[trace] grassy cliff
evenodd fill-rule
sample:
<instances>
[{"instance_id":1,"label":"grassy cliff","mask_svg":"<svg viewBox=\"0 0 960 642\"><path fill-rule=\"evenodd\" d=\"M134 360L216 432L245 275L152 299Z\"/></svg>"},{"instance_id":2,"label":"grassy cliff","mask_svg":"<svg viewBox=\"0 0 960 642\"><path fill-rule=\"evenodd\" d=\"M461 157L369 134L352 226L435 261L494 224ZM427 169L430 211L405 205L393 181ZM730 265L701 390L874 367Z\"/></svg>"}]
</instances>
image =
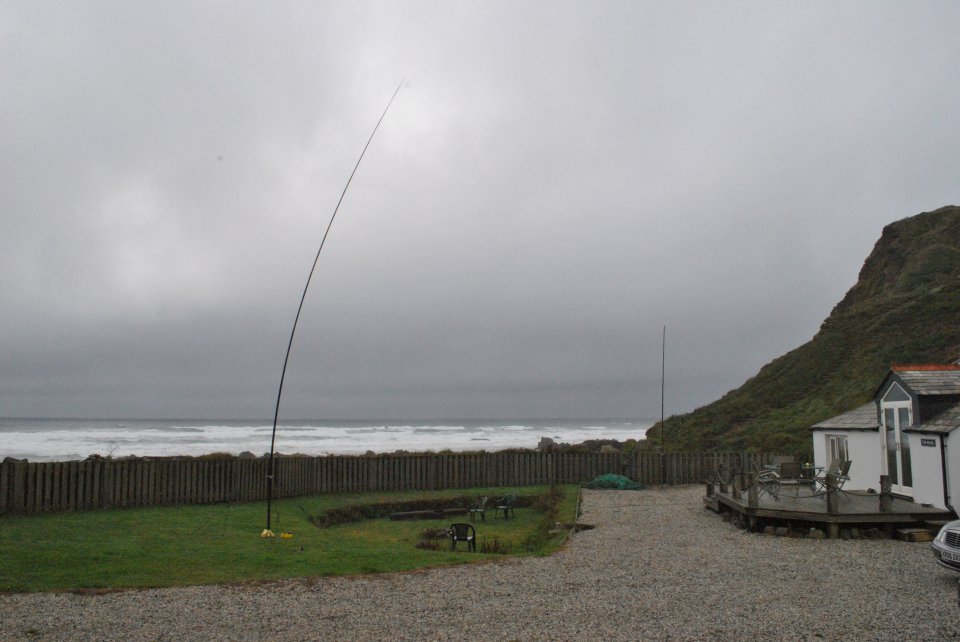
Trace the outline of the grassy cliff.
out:
<instances>
[{"instance_id":1,"label":"grassy cliff","mask_svg":"<svg viewBox=\"0 0 960 642\"><path fill-rule=\"evenodd\" d=\"M950 206L888 224L863 266L856 284L833 310L811 341L764 366L754 377L719 400L687 414L668 418L664 426L666 450L745 449L801 453L811 450L809 426L869 401L891 363L950 362L960 359L960 207ZM656 448L660 433L659 423L648 432L650 444Z\"/></svg>"}]
</instances>

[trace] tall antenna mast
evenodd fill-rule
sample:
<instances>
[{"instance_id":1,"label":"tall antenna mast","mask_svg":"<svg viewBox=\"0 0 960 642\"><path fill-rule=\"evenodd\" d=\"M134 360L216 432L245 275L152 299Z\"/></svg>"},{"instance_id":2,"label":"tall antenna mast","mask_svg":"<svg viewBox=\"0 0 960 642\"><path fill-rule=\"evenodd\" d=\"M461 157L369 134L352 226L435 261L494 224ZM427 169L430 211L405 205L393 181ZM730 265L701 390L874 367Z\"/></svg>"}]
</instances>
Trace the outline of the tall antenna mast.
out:
<instances>
[{"instance_id":1,"label":"tall antenna mast","mask_svg":"<svg viewBox=\"0 0 960 642\"><path fill-rule=\"evenodd\" d=\"M347 181L328 224L315 257L302 294L290 335L284 361L277 395L271 440L267 480L267 502L266 527L260 537L272 537L271 524L271 509L274 492L275 470L274 466L275 452L275 442L281 398L286 371L297 326L311 280L317 265L318 260L326 241L333 223L355 174L372 140L404 82L405 77L397 87L371 133Z\"/></svg>"},{"instance_id":2,"label":"tall antenna mast","mask_svg":"<svg viewBox=\"0 0 960 642\"><path fill-rule=\"evenodd\" d=\"M661 488L665 485L666 480L665 475L664 425L665 415L665 352L666 330L666 325L664 325L662 339L661 387L661 411L660 436Z\"/></svg>"}]
</instances>

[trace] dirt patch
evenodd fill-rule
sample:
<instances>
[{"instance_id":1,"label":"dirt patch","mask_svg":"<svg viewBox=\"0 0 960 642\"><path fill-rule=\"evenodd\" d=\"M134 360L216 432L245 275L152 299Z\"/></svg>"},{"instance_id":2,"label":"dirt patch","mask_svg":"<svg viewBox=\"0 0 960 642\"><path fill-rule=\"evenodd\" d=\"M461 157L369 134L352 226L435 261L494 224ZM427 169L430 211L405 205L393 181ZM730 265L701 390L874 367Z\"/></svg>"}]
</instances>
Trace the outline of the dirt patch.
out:
<instances>
[{"instance_id":1,"label":"dirt patch","mask_svg":"<svg viewBox=\"0 0 960 642\"><path fill-rule=\"evenodd\" d=\"M309 521L320 528L367 519L377 519L403 513L420 513L424 515L418 519L442 518L447 511L461 511L464 515L468 508L476 503L478 497L466 496L452 497L352 505L334 508L319 514L308 516ZM515 505L519 507L530 506L535 498L527 496L518 496Z\"/></svg>"}]
</instances>

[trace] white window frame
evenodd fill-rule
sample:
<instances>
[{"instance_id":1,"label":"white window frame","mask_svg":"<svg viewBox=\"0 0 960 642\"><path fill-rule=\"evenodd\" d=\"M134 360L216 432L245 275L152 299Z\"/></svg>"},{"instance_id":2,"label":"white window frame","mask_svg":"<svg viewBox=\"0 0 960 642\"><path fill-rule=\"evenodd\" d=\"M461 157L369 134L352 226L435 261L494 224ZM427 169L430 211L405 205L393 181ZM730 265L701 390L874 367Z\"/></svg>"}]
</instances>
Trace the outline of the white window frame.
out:
<instances>
[{"instance_id":1,"label":"white window frame","mask_svg":"<svg viewBox=\"0 0 960 642\"><path fill-rule=\"evenodd\" d=\"M832 466L834 460L838 458L841 462L849 459L849 443L847 434L826 434L826 451L827 459L826 464L828 468Z\"/></svg>"},{"instance_id":2,"label":"white window frame","mask_svg":"<svg viewBox=\"0 0 960 642\"><path fill-rule=\"evenodd\" d=\"M893 382L884 394L880 404L881 426L880 432L882 455L882 465L881 470L890 475L890 463L887 442L887 431L886 410L892 410L896 416L894 436L897 444L895 459L898 468L896 472L897 482L892 484L893 492L907 496L913 496L913 475L911 474L911 485L907 486L903 477L903 455L902 440L910 438L903 431L899 418L899 412L902 408L907 410L908 427L914 424L914 413L912 397L898 383ZM895 388L910 400L887 401L890 394ZM909 454L909 441L906 450ZM911 458L911 472L912 474L912 456Z\"/></svg>"}]
</instances>

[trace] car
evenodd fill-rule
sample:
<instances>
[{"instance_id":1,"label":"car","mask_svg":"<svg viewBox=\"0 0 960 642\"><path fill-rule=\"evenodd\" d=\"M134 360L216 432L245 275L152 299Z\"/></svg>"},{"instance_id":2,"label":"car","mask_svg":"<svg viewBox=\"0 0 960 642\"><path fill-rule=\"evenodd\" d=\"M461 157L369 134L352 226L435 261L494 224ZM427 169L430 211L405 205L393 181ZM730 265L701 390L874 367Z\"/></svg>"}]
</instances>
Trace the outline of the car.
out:
<instances>
[{"instance_id":1,"label":"car","mask_svg":"<svg viewBox=\"0 0 960 642\"><path fill-rule=\"evenodd\" d=\"M931 544L935 557L940 565L953 571L960 572L960 520L956 520L948 523L943 526Z\"/></svg>"}]
</instances>

